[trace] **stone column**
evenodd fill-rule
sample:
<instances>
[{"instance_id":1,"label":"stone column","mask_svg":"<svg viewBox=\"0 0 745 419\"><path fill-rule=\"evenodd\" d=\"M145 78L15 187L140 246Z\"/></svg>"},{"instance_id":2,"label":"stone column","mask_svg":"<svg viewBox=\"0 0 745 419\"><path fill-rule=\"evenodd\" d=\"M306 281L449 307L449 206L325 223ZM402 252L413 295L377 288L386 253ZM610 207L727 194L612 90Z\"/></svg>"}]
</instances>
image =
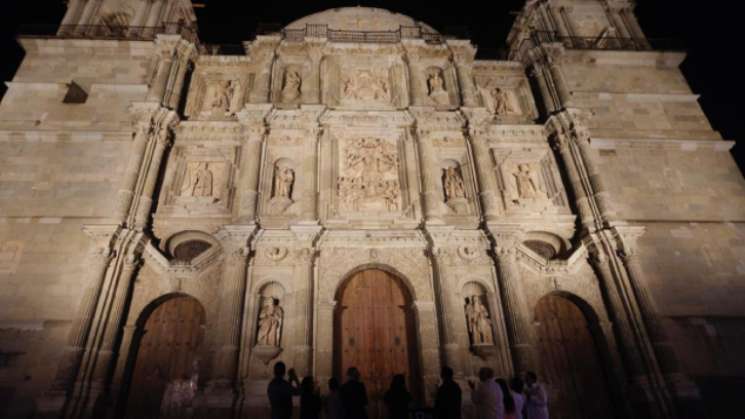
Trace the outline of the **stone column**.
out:
<instances>
[{"instance_id":1,"label":"stone column","mask_svg":"<svg viewBox=\"0 0 745 419\"><path fill-rule=\"evenodd\" d=\"M84 0L85 2L82 13L79 20L76 24L81 28L77 31L81 33L87 29L83 26L93 25L92 24L91 20L94 13L97 9L101 0Z\"/></svg>"},{"instance_id":2,"label":"stone column","mask_svg":"<svg viewBox=\"0 0 745 419\"><path fill-rule=\"evenodd\" d=\"M216 352L213 373L207 390L208 404L211 408L222 409L231 409L235 396L235 390L234 386L238 370L238 364L241 324L246 285L246 274L248 251L248 242L255 230L255 225L228 225L218 235L225 253L222 276L219 288L219 320L217 324L219 333L216 343Z\"/></svg>"},{"instance_id":3,"label":"stone column","mask_svg":"<svg viewBox=\"0 0 745 419\"><path fill-rule=\"evenodd\" d=\"M240 122L243 126L244 134L244 140L242 145L238 184L238 219L240 223L250 223L255 221L256 217L257 203L263 146L267 130L264 119L271 108L271 105L257 105L247 104L237 115Z\"/></svg>"},{"instance_id":4,"label":"stone column","mask_svg":"<svg viewBox=\"0 0 745 419\"><path fill-rule=\"evenodd\" d=\"M83 282L87 285L72 323L68 336L68 340L60 360L56 374L50 389L38 400L38 409L43 412L61 412L68 394L73 390L88 343L89 336L110 261L113 256L111 246L113 240L119 229L117 225L91 225L84 227L84 232L93 239L94 244L90 249L84 263L86 278Z\"/></svg>"},{"instance_id":5,"label":"stone column","mask_svg":"<svg viewBox=\"0 0 745 419\"><path fill-rule=\"evenodd\" d=\"M155 27L159 24L163 6L165 2L164 0L154 0L150 8L147 20L146 19L145 27L151 28Z\"/></svg>"},{"instance_id":6,"label":"stone column","mask_svg":"<svg viewBox=\"0 0 745 419\"><path fill-rule=\"evenodd\" d=\"M165 46L163 51L161 51L156 74L147 96L147 100L150 101L161 103L164 98L164 95L166 90L169 77L170 77L172 64L174 59L174 53L169 47Z\"/></svg>"},{"instance_id":7,"label":"stone column","mask_svg":"<svg viewBox=\"0 0 745 419\"><path fill-rule=\"evenodd\" d=\"M502 212L498 201L495 168L492 157L491 151L486 139L480 133L472 132L470 140L473 147L473 152L478 176L482 207L486 219L491 220L497 217Z\"/></svg>"},{"instance_id":8,"label":"stone column","mask_svg":"<svg viewBox=\"0 0 745 419\"><path fill-rule=\"evenodd\" d=\"M422 193L423 197L425 221L429 221L441 214L438 210L444 205L441 197L442 191L442 186L437 175L438 166L435 151L433 148L432 139L429 135L428 131L419 130L417 138L420 160L420 166L423 188Z\"/></svg>"},{"instance_id":9,"label":"stone column","mask_svg":"<svg viewBox=\"0 0 745 419\"><path fill-rule=\"evenodd\" d=\"M489 230L495 239L499 281L502 297L508 334L512 351L513 359L516 373L537 369L538 361L534 345L533 330L533 325L531 321L531 310L528 306L522 285L516 253L517 247L520 243L520 231L505 229L499 227L489 226Z\"/></svg>"},{"instance_id":10,"label":"stone column","mask_svg":"<svg viewBox=\"0 0 745 419\"><path fill-rule=\"evenodd\" d=\"M573 153L567 136L561 131L561 127L555 126L556 131L553 138L553 148L559 152L566 173L571 185L571 187L582 224L588 228L593 225L595 220L591 206L579 171L577 158Z\"/></svg>"},{"instance_id":11,"label":"stone column","mask_svg":"<svg viewBox=\"0 0 745 419\"><path fill-rule=\"evenodd\" d=\"M58 32L59 35L67 34L72 30L74 26L78 24L78 19L83 8L85 4L85 0L69 0L66 13L60 25L60 28Z\"/></svg>"},{"instance_id":12,"label":"stone column","mask_svg":"<svg viewBox=\"0 0 745 419\"><path fill-rule=\"evenodd\" d=\"M547 84L544 66L538 62L533 62L530 72L530 74L536 82L543 98L543 102L548 112L552 112L558 109L559 107L557 100L552 93Z\"/></svg>"},{"instance_id":13,"label":"stone column","mask_svg":"<svg viewBox=\"0 0 745 419\"><path fill-rule=\"evenodd\" d=\"M670 391L679 403L683 400L689 401L687 406L681 405L678 413L682 415L683 410L700 409L700 406L690 406L692 400L694 405L700 402L700 393L694 382L683 373L678 359L666 330L660 321L658 310L646 283L638 255L637 241L645 232L644 227L628 226L620 227L614 227L619 237L620 245L619 255L622 260L635 295L650 340L655 353L658 364Z\"/></svg>"},{"instance_id":14,"label":"stone column","mask_svg":"<svg viewBox=\"0 0 745 419\"><path fill-rule=\"evenodd\" d=\"M433 301L413 301L412 309L415 312L418 326L418 330L421 355L421 361L420 365L424 392L425 404L432 405L434 401L434 394L439 383L440 367L440 360L437 334L437 317Z\"/></svg>"},{"instance_id":15,"label":"stone column","mask_svg":"<svg viewBox=\"0 0 745 419\"><path fill-rule=\"evenodd\" d=\"M597 169L596 162L596 152L591 148L589 131L578 121L573 121L571 135L573 144L577 149L586 172L587 178L592 189L592 193L594 197L594 201L597 206L600 213L605 221L611 221L615 218L615 214L609 193L604 181L602 173Z\"/></svg>"},{"instance_id":16,"label":"stone column","mask_svg":"<svg viewBox=\"0 0 745 419\"><path fill-rule=\"evenodd\" d=\"M628 290L619 280L612 266L612 260L608 257L601 237L590 236L593 241L589 241L590 261L595 270L608 307L629 384L630 402L640 417L647 418L670 418L674 417L670 410L669 397L663 383L659 382L655 363L646 349L646 337L638 324L634 321L635 315L633 306L629 300Z\"/></svg>"},{"instance_id":17,"label":"stone column","mask_svg":"<svg viewBox=\"0 0 745 419\"><path fill-rule=\"evenodd\" d=\"M298 244L296 249L295 266L296 287L294 291L294 311L297 317L291 323L296 327L293 334L294 350L294 360L293 364L299 376L314 374L312 367L312 350L313 338L312 333L314 321L313 299L315 288L315 269L316 255L314 243L321 230L321 226L290 226L291 231L295 234L295 240Z\"/></svg>"},{"instance_id":18,"label":"stone column","mask_svg":"<svg viewBox=\"0 0 745 419\"><path fill-rule=\"evenodd\" d=\"M133 142L131 146L130 155L124 174L118 194L119 200L117 210L117 215L121 220L125 220L130 209L133 199L135 190L147 144L152 132L152 121L148 118L140 121L136 124L136 131Z\"/></svg>"},{"instance_id":19,"label":"stone column","mask_svg":"<svg viewBox=\"0 0 745 419\"><path fill-rule=\"evenodd\" d=\"M458 305L457 292L453 285L457 284L455 275L449 275L447 266L454 256L455 249L440 248L436 247L433 250L435 262L433 269L435 273L435 289L437 293L441 312L439 319L441 323L440 329L442 334L442 340L441 344L444 349L443 358L444 364L452 368L456 376L460 377L464 376L464 360L463 351L458 338L459 333L463 337L464 310ZM466 341L468 334L465 330ZM451 283L450 277L454 277Z\"/></svg>"},{"instance_id":20,"label":"stone column","mask_svg":"<svg viewBox=\"0 0 745 419\"><path fill-rule=\"evenodd\" d=\"M176 110L178 109L183 95L186 90L186 86L183 85L187 74L192 66L191 58L189 56L194 47L190 45L187 52L184 53L185 56L181 57L174 82L167 96L168 100L167 106L171 109Z\"/></svg>"},{"instance_id":21,"label":"stone column","mask_svg":"<svg viewBox=\"0 0 745 419\"><path fill-rule=\"evenodd\" d=\"M547 64L556 93L560 102L560 108L568 106L571 99L571 94L568 88L565 78L558 62L558 56L547 58Z\"/></svg>"},{"instance_id":22,"label":"stone column","mask_svg":"<svg viewBox=\"0 0 745 419\"><path fill-rule=\"evenodd\" d=\"M318 218L318 186L317 181L318 177L319 141L323 131L322 127L313 127L309 129L309 137L313 140L307 141L305 146L306 154L303 158L299 159L298 169L295 174L296 183L300 180L304 182L304 191L302 199L302 209L301 211L304 221L311 222L317 222Z\"/></svg>"}]
</instances>

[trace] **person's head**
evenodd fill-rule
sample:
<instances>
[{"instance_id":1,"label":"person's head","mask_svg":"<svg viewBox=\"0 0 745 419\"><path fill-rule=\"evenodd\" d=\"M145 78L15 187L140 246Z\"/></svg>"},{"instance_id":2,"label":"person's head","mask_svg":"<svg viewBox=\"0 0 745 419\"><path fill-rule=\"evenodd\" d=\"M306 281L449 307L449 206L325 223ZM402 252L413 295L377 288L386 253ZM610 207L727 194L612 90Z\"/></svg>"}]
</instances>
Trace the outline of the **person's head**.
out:
<instances>
[{"instance_id":1,"label":"person's head","mask_svg":"<svg viewBox=\"0 0 745 419\"><path fill-rule=\"evenodd\" d=\"M350 380L359 381L360 377L360 373L356 367L349 367L347 371L347 378Z\"/></svg>"},{"instance_id":2,"label":"person's head","mask_svg":"<svg viewBox=\"0 0 745 419\"><path fill-rule=\"evenodd\" d=\"M312 376L307 376L305 377L304 377L301 383L301 392L305 394L311 394L315 392L315 384Z\"/></svg>"},{"instance_id":3,"label":"person's head","mask_svg":"<svg viewBox=\"0 0 745 419\"><path fill-rule=\"evenodd\" d=\"M285 365L282 361L278 362L274 365L274 376L277 377L281 378L285 376L286 370L286 365Z\"/></svg>"},{"instance_id":4,"label":"person's head","mask_svg":"<svg viewBox=\"0 0 745 419\"><path fill-rule=\"evenodd\" d=\"M443 381L452 381L454 373L452 369L451 368L447 366L443 366L441 370L441 377Z\"/></svg>"},{"instance_id":5,"label":"person's head","mask_svg":"<svg viewBox=\"0 0 745 419\"><path fill-rule=\"evenodd\" d=\"M505 408L506 413L513 413L515 410L515 405L514 400L507 384L506 380L502 378L498 378L494 381L499 385L503 395L503 401Z\"/></svg>"},{"instance_id":6,"label":"person's head","mask_svg":"<svg viewBox=\"0 0 745 419\"><path fill-rule=\"evenodd\" d=\"M492 369L487 367L482 367L479 371L479 378L481 382L485 382L491 379L492 379L494 374Z\"/></svg>"},{"instance_id":7,"label":"person's head","mask_svg":"<svg viewBox=\"0 0 745 419\"><path fill-rule=\"evenodd\" d=\"M530 371L527 371L525 375L525 380L528 386L535 384L537 381L537 376L534 372Z\"/></svg>"},{"instance_id":8,"label":"person's head","mask_svg":"<svg viewBox=\"0 0 745 419\"><path fill-rule=\"evenodd\" d=\"M525 384L523 380L518 376L514 376L510 382L510 386L512 390L513 391L517 393L523 393Z\"/></svg>"},{"instance_id":9,"label":"person's head","mask_svg":"<svg viewBox=\"0 0 745 419\"><path fill-rule=\"evenodd\" d=\"M392 379L391 386L392 389L405 389L405 376L402 374L395 374Z\"/></svg>"},{"instance_id":10,"label":"person's head","mask_svg":"<svg viewBox=\"0 0 745 419\"><path fill-rule=\"evenodd\" d=\"M339 388L339 382L336 377L331 377L328 381L328 386L330 391L334 392L338 390Z\"/></svg>"}]
</instances>

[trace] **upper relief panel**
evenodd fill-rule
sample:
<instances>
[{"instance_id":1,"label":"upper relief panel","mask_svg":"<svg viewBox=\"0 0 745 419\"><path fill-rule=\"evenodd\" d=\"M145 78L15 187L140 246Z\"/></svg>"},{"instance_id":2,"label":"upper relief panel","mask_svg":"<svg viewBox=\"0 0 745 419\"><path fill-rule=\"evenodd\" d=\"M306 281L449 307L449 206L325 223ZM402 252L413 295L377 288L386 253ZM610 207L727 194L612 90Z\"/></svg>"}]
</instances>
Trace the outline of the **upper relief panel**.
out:
<instances>
[{"instance_id":1,"label":"upper relief panel","mask_svg":"<svg viewBox=\"0 0 745 419\"><path fill-rule=\"evenodd\" d=\"M243 105L247 102L254 87L256 71L247 57L221 56L202 56L197 63L191 81L185 114L190 120L235 120L235 114L242 109Z\"/></svg>"},{"instance_id":2,"label":"upper relief panel","mask_svg":"<svg viewBox=\"0 0 745 419\"><path fill-rule=\"evenodd\" d=\"M524 123L530 123L538 117L537 110L524 69L520 63L514 62L479 61L474 64L473 73L474 84L480 100L480 105L486 110L489 117L499 122L515 124Z\"/></svg>"},{"instance_id":3,"label":"upper relief panel","mask_svg":"<svg viewBox=\"0 0 745 419\"><path fill-rule=\"evenodd\" d=\"M419 106L430 106L444 110L455 109L461 104L457 70L453 62L452 52L444 45L428 45L423 42L411 41L406 44L411 84L410 88L412 105Z\"/></svg>"}]
</instances>

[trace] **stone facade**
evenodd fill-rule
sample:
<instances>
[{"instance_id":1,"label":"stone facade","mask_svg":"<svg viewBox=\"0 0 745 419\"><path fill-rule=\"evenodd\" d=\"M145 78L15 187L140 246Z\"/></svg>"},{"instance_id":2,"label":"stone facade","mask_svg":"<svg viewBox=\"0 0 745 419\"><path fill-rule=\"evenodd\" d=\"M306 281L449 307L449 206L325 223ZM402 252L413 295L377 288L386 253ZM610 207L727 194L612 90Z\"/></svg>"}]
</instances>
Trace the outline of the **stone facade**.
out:
<instances>
[{"instance_id":1,"label":"stone facade","mask_svg":"<svg viewBox=\"0 0 745 419\"><path fill-rule=\"evenodd\" d=\"M710 126L678 68L684 53L653 50L637 23L628 0L528 0L508 38L509 61L478 60L471 42L446 38L427 25L381 9L341 8L315 14L292 23L282 31L245 42L245 55L215 55L199 44L190 2L184 0L73 0L56 38L20 37L26 55L0 106L0 399L5 417L122 417L145 320L160 304L174 296L191 296L204 307L204 339L198 351L197 391L189 415L233 414L247 418L266 411L265 393L273 363L281 359L301 375L312 374L322 383L337 374L335 328L341 287L355 272L374 267L399 278L411 300L422 403L431 404L442 364L451 366L465 391L481 366L492 366L500 376L545 368L535 311L544 295L560 295L582 308L602 351L606 379L617 417L700 417L701 396L713 381L725 385L745 376L745 364L735 355L743 345L745 283L745 182L728 152L730 146ZM475 345L463 300L478 298L488 313L492 345Z\"/></svg>"}]
</instances>

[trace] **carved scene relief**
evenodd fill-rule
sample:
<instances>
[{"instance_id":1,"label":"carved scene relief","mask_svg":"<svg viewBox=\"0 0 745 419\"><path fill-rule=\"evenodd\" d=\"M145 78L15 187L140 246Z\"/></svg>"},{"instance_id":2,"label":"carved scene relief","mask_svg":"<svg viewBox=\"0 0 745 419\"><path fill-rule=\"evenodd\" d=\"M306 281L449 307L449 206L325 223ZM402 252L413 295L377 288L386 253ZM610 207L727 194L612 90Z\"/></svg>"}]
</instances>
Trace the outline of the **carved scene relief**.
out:
<instances>
[{"instance_id":1,"label":"carved scene relief","mask_svg":"<svg viewBox=\"0 0 745 419\"><path fill-rule=\"evenodd\" d=\"M240 80L215 80L208 84L207 89L207 99L203 104L202 112L212 112L226 115L231 115L238 111L237 97L236 93L240 90Z\"/></svg>"},{"instance_id":2,"label":"carved scene relief","mask_svg":"<svg viewBox=\"0 0 745 419\"><path fill-rule=\"evenodd\" d=\"M345 99L356 102L376 102L389 103L391 99L390 87L387 78L387 74L377 74L370 70L362 69L358 69L349 76L344 79L342 92Z\"/></svg>"},{"instance_id":3,"label":"carved scene relief","mask_svg":"<svg viewBox=\"0 0 745 419\"><path fill-rule=\"evenodd\" d=\"M348 212L393 212L401 209L401 192L399 180L399 161L398 152L394 143L379 138L369 137L364 137L357 140L347 141L342 148L339 174L337 181L337 193L341 209Z\"/></svg>"},{"instance_id":4,"label":"carved scene relief","mask_svg":"<svg viewBox=\"0 0 745 419\"><path fill-rule=\"evenodd\" d=\"M548 151L541 147L519 150L494 150L495 158L500 168L500 185L507 208L536 213L567 211L566 202L558 172Z\"/></svg>"},{"instance_id":5,"label":"carved scene relief","mask_svg":"<svg viewBox=\"0 0 745 419\"><path fill-rule=\"evenodd\" d=\"M517 198L523 200L545 199L546 195L538 179L531 163L522 163L517 165L516 170L513 174L517 193Z\"/></svg>"},{"instance_id":6,"label":"carved scene relief","mask_svg":"<svg viewBox=\"0 0 745 419\"><path fill-rule=\"evenodd\" d=\"M172 153L173 161L169 166L166 175L165 183L169 185L165 198L165 204L174 209L186 210L191 213L196 212L222 212L228 208L232 197L230 185L232 181L234 170L232 162L228 160L234 158L235 149L231 148L216 148L176 147Z\"/></svg>"}]
</instances>

